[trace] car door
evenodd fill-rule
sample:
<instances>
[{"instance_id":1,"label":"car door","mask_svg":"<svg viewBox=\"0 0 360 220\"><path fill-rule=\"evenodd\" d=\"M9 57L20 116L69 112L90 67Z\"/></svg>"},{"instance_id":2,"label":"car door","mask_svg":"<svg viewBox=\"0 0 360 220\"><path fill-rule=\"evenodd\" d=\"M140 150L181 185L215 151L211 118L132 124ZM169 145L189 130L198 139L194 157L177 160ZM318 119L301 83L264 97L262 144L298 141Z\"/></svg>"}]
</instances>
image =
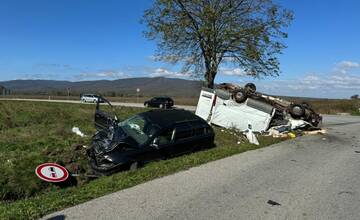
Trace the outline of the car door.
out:
<instances>
[{"instance_id":1,"label":"car door","mask_svg":"<svg viewBox=\"0 0 360 220\"><path fill-rule=\"evenodd\" d=\"M97 130L109 129L113 124L116 119L116 116L112 113L106 112L100 109L100 105L98 101L96 108L94 122L95 120L95 126ZM111 106L110 107L111 109Z\"/></svg>"},{"instance_id":2,"label":"car door","mask_svg":"<svg viewBox=\"0 0 360 220\"><path fill-rule=\"evenodd\" d=\"M165 102L165 99L163 98L158 98L157 107L161 107L159 106L162 105L164 106Z\"/></svg>"},{"instance_id":3,"label":"car door","mask_svg":"<svg viewBox=\"0 0 360 220\"><path fill-rule=\"evenodd\" d=\"M185 122L177 125L176 126L174 131L172 144L170 145L166 148L166 152L171 155L178 155L182 154L186 152L192 151L193 147L193 142L194 140L193 135L192 128L189 123Z\"/></svg>"},{"instance_id":4,"label":"car door","mask_svg":"<svg viewBox=\"0 0 360 220\"><path fill-rule=\"evenodd\" d=\"M95 113L95 126L97 130L109 129L108 128L113 125L112 124L114 119L107 113L97 109Z\"/></svg>"},{"instance_id":5,"label":"car door","mask_svg":"<svg viewBox=\"0 0 360 220\"><path fill-rule=\"evenodd\" d=\"M153 147L156 147L159 151L160 154L164 157L168 157L170 154L171 148L173 147L174 143L174 137L175 131L174 127L170 127L161 132L160 133L154 140Z\"/></svg>"},{"instance_id":6,"label":"car door","mask_svg":"<svg viewBox=\"0 0 360 220\"><path fill-rule=\"evenodd\" d=\"M155 107L156 105L155 101L156 103L156 98L152 98L149 102L149 106L151 107Z\"/></svg>"},{"instance_id":7,"label":"car door","mask_svg":"<svg viewBox=\"0 0 360 220\"><path fill-rule=\"evenodd\" d=\"M128 152L131 154L131 158L135 161L147 162L163 158L163 154L161 153L160 149L151 145L145 145L143 146L138 147L140 148L135 149L131 152Z\"/></svg>"},{"instance_id":8,"label":"car door","mask_svg":"<svg viewBox=\"0 0 360 220\"><path fill-rule=\"evenodd\" d=\"M155 102L154 107L159 107L161 103L161 98L156 98L154 104Z\"/></svg>"},{"instance_id":9,"label":"car door","mask_svg":"<svg viewBox=\"0 0 360 220\"><path fill-rule=\"evenodd\" d=\"M167 157L168 156L165 151L166 148L170 145L171 145L171 140L173 132L174 129L166 129L165 131L161 132L152 139L149 143L139 147L134 154L133 154L136 161L149 161Z\"/></svg>"},{"instance_id":10,"label":"car door","mask_svg":"<svg viewBox=\"0 0 360 220\"><path fill-rule=\"evenodd\" d=\"M86 101L88 102L92 102L92 97L89 95L86 96Z\"/></svg>"}]
</instances>

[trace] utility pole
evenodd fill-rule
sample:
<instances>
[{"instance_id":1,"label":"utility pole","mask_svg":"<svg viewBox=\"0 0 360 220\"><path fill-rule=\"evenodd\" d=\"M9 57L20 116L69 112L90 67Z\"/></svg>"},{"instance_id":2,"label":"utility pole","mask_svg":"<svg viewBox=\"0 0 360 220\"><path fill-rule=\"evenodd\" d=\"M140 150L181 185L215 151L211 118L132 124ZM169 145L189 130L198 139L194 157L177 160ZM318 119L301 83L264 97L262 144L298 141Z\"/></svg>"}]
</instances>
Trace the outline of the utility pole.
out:
<instances>
[{"instance_id":1,"label":"utility pole","mask_svg":"<svg viewBox=\"0 0 360 220\"><path fill-rule=\"evenodd\" d=\"M70 88L67 88L68 99L69 99L70 93Z\"/></svg>"}]
</instances>

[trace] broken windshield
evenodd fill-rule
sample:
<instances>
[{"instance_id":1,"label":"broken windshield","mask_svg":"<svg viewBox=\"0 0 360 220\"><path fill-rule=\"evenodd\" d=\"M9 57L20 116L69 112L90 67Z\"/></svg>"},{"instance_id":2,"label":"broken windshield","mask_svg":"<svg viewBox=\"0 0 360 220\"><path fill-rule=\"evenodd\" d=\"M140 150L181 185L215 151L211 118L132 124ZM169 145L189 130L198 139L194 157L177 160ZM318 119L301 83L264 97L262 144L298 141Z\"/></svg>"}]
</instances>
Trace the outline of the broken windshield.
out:
<instances>
[{"instance_id":1,"label":"broken windshield","mask_svg":"<svg viewBox=\"0 0 360 220\"><path fill-rule=\"evenodd\" d=\"M141 145L147 142L158 130L158 128L154 126L151 122L148 121L144 118L138 115L136 115L124 121L119 123L119 126L130 136L137 142Z\"/></svg>"}]
</instances>

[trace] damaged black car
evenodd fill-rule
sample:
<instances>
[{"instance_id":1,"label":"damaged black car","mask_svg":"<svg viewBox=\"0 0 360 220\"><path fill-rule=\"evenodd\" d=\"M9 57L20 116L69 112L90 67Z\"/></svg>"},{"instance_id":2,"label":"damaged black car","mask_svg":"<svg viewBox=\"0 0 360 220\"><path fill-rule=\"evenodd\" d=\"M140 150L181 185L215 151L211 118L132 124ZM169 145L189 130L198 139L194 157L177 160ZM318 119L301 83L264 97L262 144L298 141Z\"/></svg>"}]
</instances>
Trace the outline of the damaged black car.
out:
<instances>
[{"instance_id":1,"label":"damaged black car","mask_svg":"<svg viewBox=\"0 0 360 220\"><path fill-rule=\"evenodd\" d=\"M214 132L210 125L204 120L189 111L175 109L167 110L153 110L146 112L140 113L123 121L119 121L116 116L113 116L101 110L99 102L96 107L95 118L95 123L97 131L93 138L91 146L87 151L91 167L96 173L108 175L123 169L135 169L140 165L146 162L159 159L163 159L213 146L214 136ZM112 105L106 99L102 99L110 105Z\"/></svg>"}]
</instances>

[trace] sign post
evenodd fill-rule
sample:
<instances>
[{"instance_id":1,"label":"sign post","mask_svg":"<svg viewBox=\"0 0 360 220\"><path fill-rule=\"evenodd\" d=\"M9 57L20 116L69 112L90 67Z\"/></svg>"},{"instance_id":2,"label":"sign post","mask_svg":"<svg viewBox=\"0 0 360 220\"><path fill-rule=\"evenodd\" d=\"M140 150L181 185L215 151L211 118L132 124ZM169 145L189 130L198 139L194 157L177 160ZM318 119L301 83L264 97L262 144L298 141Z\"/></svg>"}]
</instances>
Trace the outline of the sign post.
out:
<instances>
[{"instance_id":1,"label":"sign post","mask_svg":"<svg viewBox=\"0 0 360 220\"><path fill-rule=\"evenodd\" d=\"M136 89L137 95L137 104L139 101L139 96L140 88L138 88Z\"/></svg>"}]
</instances>

